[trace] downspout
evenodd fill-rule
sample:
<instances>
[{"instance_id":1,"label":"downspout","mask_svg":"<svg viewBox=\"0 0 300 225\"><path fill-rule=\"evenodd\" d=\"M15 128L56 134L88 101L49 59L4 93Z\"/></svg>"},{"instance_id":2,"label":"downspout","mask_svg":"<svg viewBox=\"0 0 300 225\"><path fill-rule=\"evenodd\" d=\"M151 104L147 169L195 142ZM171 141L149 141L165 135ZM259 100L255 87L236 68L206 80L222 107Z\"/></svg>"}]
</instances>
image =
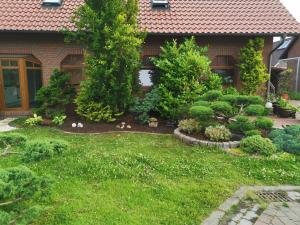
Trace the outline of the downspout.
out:
<instances>
[{"instance_id":1,"label":"downspout","mask_svg":"<svg viewBox=\"0 0 300 225\"><path fill-rule=\"evenodd\" d=\"M279 45L277 46L270 52L269 57L269 73L270 77L268 83L267 99L269 99L270 95L271 81L272 64L272 56L275 51L281 46L284 44L286 37L286 35L282 35L281 37L281 41Z\"/></svg>"}]
</instances>

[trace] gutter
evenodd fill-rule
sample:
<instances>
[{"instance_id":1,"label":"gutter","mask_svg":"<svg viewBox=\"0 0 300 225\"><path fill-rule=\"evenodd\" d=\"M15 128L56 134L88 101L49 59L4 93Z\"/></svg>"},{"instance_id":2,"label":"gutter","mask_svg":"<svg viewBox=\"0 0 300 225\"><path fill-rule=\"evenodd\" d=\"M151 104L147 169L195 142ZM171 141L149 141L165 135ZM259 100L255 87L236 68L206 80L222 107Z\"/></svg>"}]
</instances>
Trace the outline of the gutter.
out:
<instances>
[{"instance_id":1,"label":"gutter","mask_svg":"<svg viewBox=\"0 0 300 225\"><path fill-rule=\"evenodd\" d=\"M279 49L279 47L283 45L285 41L286 37L286 35L281 35L281 41L269 54L269 73L270 77L268 83L267 99L269 99L270 95L271 86L273 86L271 82L271 78L272 66L272 56L274 52L278 49Z\"/></svg>"}]
</instances>

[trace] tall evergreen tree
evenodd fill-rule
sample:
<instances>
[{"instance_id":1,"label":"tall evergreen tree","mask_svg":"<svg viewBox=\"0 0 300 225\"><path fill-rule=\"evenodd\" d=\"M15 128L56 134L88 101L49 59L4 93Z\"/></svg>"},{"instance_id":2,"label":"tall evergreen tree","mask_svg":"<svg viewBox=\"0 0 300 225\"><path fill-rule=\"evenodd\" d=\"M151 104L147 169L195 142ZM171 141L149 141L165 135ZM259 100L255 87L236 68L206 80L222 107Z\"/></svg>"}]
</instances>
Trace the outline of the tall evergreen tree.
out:
<instances>
[{"instance_id":1,"label":"tall evergreen tree","mask_svg":"<svg viewBox=\"0 0 300 225\"><path fill-rule=\"evenodd\" d=\"M77 11L73 19L75 25L76 31L67 31L66 41L76 41L85 46L87 50L85 57L86 70L85 68L86 80L82 82L79 94L76 100L78 113L87 117L94 119L85 114L85 112L96 113L104 110L103 114L111 114L115 115L126 111L132 99L132 92L140 66L140 54L141 48L144 38L144 34L140 32L137 22L138 6L137 0L86 0L85 4ZM97 120L107 120L106 116L97 115Z\"/></svg>"}]
</instances>

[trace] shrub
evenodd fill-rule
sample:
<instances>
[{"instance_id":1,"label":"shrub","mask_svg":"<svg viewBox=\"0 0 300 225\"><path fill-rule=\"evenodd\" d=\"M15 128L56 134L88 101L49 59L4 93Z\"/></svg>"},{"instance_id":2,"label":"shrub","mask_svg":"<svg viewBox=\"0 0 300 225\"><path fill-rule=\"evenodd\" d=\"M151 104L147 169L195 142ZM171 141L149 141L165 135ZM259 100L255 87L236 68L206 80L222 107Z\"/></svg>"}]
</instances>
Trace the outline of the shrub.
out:
<instances>
[{"instance_id":1,"label":"shrub","mask_svg":"<svg viewBox=\"0 0 300 225\"><path fill-rule=\"evenodd\" d=\"M272 129L274 125L274 123L272 119L265 117L260 117L258 118L257 118L255 122L255 126L260 129L268 131Z\"/></svg>"},{"instance_id":2,"label":"shrub","mask_svg":"<svg viewBox=\"0 0 300 225\"><path fill-rule=\"evenodd\" d=\"M261 136L262 135L261 131L257 130L248 130L250 131L245 131L245 136L249 137L252 136L257 136L257 135Z\"/></svg>"},{"instance_id":3,"label":"shrub","mask_svg":"<svg viewBox=\"0 0 300 225\"><path fill-rule=\"evenodd\" d=\"M42 117L37 115L38 114L34 114L34 115L33 117L28 119L25 121L25 125L31 126L35 126L39 125L43 122L43 118Z\"/></svg>"},{"instance_id":4,"label":"shrub","mask_svg":"<svg viewBox=\"0 0 300 225\"><path fill-rule=\"evenodd\" d=\"M223 89L223 95L239 95L239 93L237 89L231 86L232 87L230 87Z\"/></svg>"},{"instance_id":5,"label":"shrub","mask_svg":"<svg viewBox=\"0 0 300 225\"><path fill-rule=\"evenodd\" d=\"M194 119L184 119L186 120L181 120L179 123L178 128L179 126L180 130L189 134L194 133L200 132L201 128L200 123Z\"/></svg>"},{"instance_id":6,"label":"shrub","mask_svg":"<svg viewBox=\"0 0 300 225\"><path fill-rule=\"evenodd\" d=\"M267 156L269 156L276 152L276 146L274 145L273 144L271 140L267 138L264 138L258 135L254 136L252 136L245 138L241 140L241 149L246 152L252 154L259 154Z\"/></svg>"},{"instance_id":7,"label":"shrub","mask_svg":"<svg viewBox=\"0 0 300 225\"><path fill-rule=\"evenodd\" d=\"M209 91L203 95L203 99L207 101L216 101L220 99L222 95L222 92L218 90L213 90Z\"/></svg>"},{"instance_id":8,"label":"shrub","mask_svg":"<svg viewBox=\"0 0 300 225\"><path fill-rule=\"evenodd\" d=\"M116 117L120 114L114 114L112 108L111 110L110 106L104 106L102 103L96 102L87 101L86 104L77 104L78 106L76 110L77 113L85 118L90 121L99 122L101 121L112 122L116 120L115 117ZM78 101L80 97L79 96L76 100L76 102Z\"/></svg>"},{"instance_id":9,"label":"shrub","mask_svg":"<svg viewBox=\"0 0 300 225\"><path fill-rule=\"evenodd\" d=\"M24 153L22 158L24 162L40 161L50 159L55 155L53 154L61 154L61 153L69 148L69 146L66 142L58 140L44 140L42 141L33 141L29 142L26 144Z\"/></svg>"},{"instance_id":10,"label":"shrub","mask_svg":"<svg viewBox=\"0 0 300 225\"><path fill-rule=\"evenodd\" d=\"M246 131L254 130L255 128L255 127L254 123L250 121L248 117L244 116L238 116L237 118L236 116L236 121L232 122L228 125L229 128L232 132L241 134L245 134Z\"/></svg>"},{"instance_id":11,"label":"shrub","mask_svg":"<svg viewBox=\"0 0 300 225\"><path fill-rule=\"evenodd\" d=\"M240 105L247 106L252 104L255 105L263 105L264 101L260 96L253 96L239 95L241 96L237 96L237 105L242 106Z\"/></svg>"},{"instance_id":12,"label":"shrub","mask_svg":"<svg viewBox=\"0 0 300 225\"><path fill-rule=\"evenodd\" d=\"M294 126L289 126L283 129L278 129L274 130L269 134L269 138L271 139L276 146L278 150L281 150L290 153L300 155L300 126L298 125L292 125Z\"/></svg>"},{"instance_id":13,"label":"shrub","mask_svg":"<svg viewBox=\"0 0 300 225\"><path fill-rule=\"evenodd\" d=\"M265 107L261 105L249 105L249 106L245 108L245 113L250 116L261 116L265 115L266 111L265 112Z\"/></svg>"},{"instance_id":14,"label":"shrub","mask_svg":"<svg viewBox=\"0 0 300 225\"><path fill-rule=\"evenodd\" d=\"M148 123L150 116L150 114L154 112L158 112L158 107L160 100L160 96L158 88L155 88L146 94L144 99L135 99L135 101L129 110L133 113L137 115L137 120L142 123L144 124Z\"/></svg>"},{"instance_id":15,"label":"shrub","mask_svg":"<svg viewBox=\"0 0 300 225\"><path fill-rule=\"evenodd\" d=\"M76 103L78 108L85 108L85 104L89 106L89 115L97 114L96 119L98 120L104 117L98 113L105 114L104 118L110 118L113 116L127 111L132 101L132 93L137 85L137 77L141 62L140 56L142 44L145 36L139 28L137 22L138 6L136 1L110 0L109 2L105 0L89 0L76 11L72 21L76 29L65 32L67 41L76 41L83 45L88 52L85 56L85 73L86 79L81 82L80 91ZM84 110L78 110L79 115L86 117ZM97 105L97 107L90 107L93 105ZM95 116L89 116L91 119Z\"/></svg>"},{"instance_id":16,"label":"shrub","mask_svg":"<svg viewBox=\"0 0 300 225\"><path fill-rule=\"evenodd\" d=\"M256 38L250 40L245 47L241 49L240 54L240 61L239 66L241 79L243 88L242 89L245 94L255 94L269 78L266 67L263 60L264 38Z\"/></svg>"},{"instance_id":17,"label":"shrub","mask_svg":"<svg viewBox=\"0 0 300 225\"><path fill-rule=\"evenodd\" d=\"M190 112L191 116L200 121L208 121L212 119L213 115L213 110L211 108L203 106L194 106L190 108Z\"/></svg>"},{"instance_id":18,"label":"shrub","mask_svg":"<svg viewBox=\"0 0 300 225\"><path fill-rule=\"evenodd\" d=\"M223 102L219 101L220 102L213 102L211 105L211 107L214 111L217 116L229 117L233 115L234 111L233 107L228 103L227 102Z\"/></svg>"},{"instance_id":19,"label":"shrub","mask_svg":"<svg viewBox=\"0 0 300 225\"><path fill-rule=\"evenodd\" d=\"M211 126L206 128L205 133L206 136L209 140L214 141L220 142L223 141L229 141L231 139L232 135L229 129L228 129L224 126Z\"/></svg>"},{"instance_id":20,"label":"shrub","mask_svg":"<svg viewBox=\"0 0 300 225\"><path fill-rule=\"evenodd\" d=\"M21 134L8 134L0 133L0 148L3 148L7 146L5 145L9 145L13 147L20 147L24 146L27 140L27 137Z\"/></svg>"},{"instance_id":21,"label":"shrub","mask_svg":"<svg viewBox=\"0 0 300 225\"><path fill-rule=\"evenodd\" d=\"M26 167L22 166L14 167L15 168L0 169L0 194L1 204L7 204L1 208L0 213L0 225L23 224L32 224L34 220L38 217L40 211L38 206L32 205L41 200L50 194L49 189L50 191L51 183L47 178L36 175L35 173ZM27 202L31 204L23 204Z\"/></svg>"},{"instance_id":22,"label":"shrub","mask_svg":"<svg viewBox=\"0 0 300 225\"><path fill-rule=\"evenodd\" d=\"M188 105L194 102L197 96L201 95L210 90L216 89L221 90L221 85L222 81L218 75L212 73L210 66L211 62L207 55L207 48L198 46L194 38L187 39L181 44L178 45L176 41L166 43L162 48L160 56L153 59L153 62L155 66L155 73L156 81L155 85L159 88L161 95L161 100L159 106L159 110L162 116L168 119L176 119L177 114L176 111L182 105Z\"/></svg>"},{"instance_id":23,"label":"shrub","mask_svg":"<svg viewBox=\"0 0 300 225\"><path fill-rule=\"evenodd\" d=\"M58 111L65 113L66 107L67 105L72 103L76 93L74 86L70 82L70 78L68 74L62 71L55 69L52 74L49 81L49 85L46 87L42 87L37 93L36 99L37 101L37 107L36 112L39 114L48 118L52 118L53 114L54 114Z\"/></svg>"},{"instance_id":24,"label":"shrub","mask_svg":"<svg viewBox=\"0 0 300 225\"><path fill-rule=\"evenodd\" d=\"M220 101L224 101L229 103L229 104L233 106L237 106L238 98L238 96L236 95L225 95L221 97L220 100Z\"/></svg>"},{"instance_id":25,"label":"shrub","mask_svg":"<svg viewBox=\"0 0 300 225\"><path fill-rule=\"evenodd\" d=\"M209 107L210 106L210 102L201 100L198 101L193 104L193 106L202 106Z\"/></svg>"}]
</instances>

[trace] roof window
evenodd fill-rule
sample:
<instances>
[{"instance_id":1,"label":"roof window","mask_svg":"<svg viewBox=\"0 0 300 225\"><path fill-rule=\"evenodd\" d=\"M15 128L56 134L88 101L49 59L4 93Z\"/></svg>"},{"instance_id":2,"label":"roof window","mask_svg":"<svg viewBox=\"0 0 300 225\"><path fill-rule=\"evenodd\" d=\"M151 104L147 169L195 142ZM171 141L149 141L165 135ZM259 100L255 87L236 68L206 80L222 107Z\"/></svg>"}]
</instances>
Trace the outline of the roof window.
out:
<instances>
[{"instance_id":1,"label":"roof window","mask_svg":"<svg viewBox=\"0 0 300 225\"><path fill-rule=\"evenodd\" d=\"M45 6L53 6L51 7L61 6L62 5L62 1L64 0L43 0L43 1L42 5Z\"/></svg>"},{"instance_id":2,"label":"roof window","mask_svg":"<svg viewBox=\"0 0 300 225\"><path fill-rule=\"evenodd\" d=\"M155 8L169 8L169 0L152 0L152 7Z\"/></svg>"}]
</instances>

